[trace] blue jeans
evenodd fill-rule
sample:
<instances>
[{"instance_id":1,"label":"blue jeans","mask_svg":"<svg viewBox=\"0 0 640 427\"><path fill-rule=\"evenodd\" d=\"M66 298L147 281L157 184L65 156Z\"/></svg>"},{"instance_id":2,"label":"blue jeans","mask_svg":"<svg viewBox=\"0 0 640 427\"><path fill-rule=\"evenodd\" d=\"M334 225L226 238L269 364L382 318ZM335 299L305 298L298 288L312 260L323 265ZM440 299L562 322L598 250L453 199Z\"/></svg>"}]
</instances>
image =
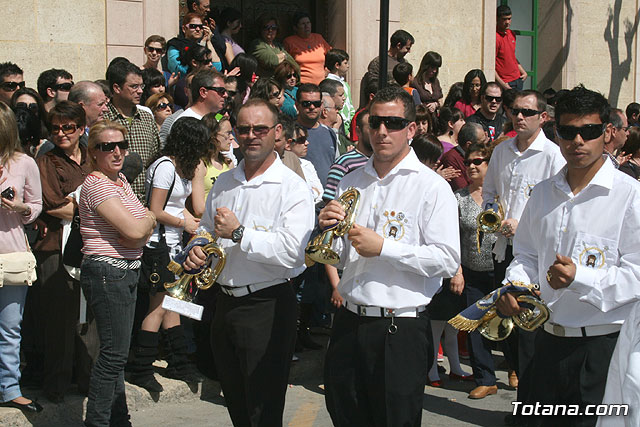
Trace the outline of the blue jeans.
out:
<instances>
[{"instance_id":1,"label":"blue jeans","mask_svg":"<svg viewBox=\"0 0 640 427\"><path fill-rule=\"evenodd\" d=\"M520 78L517 79L507 83L511 88L516 90L517 91L522 91L524 82L522 82L524 81Z\"/></svg>"},{"instance_id":2,"label":"blue jeans","mask_svg":"<svg viewBox=\"0 0 640 427\"><path fill-rule=\"evenodd\" d=\"M22 396L19 384L20 374L20 357L21 325L25 300L27 294L28 286L13 286L7 285L0 288L0 402L6 402Z\"/></svg>"},{"instance_id":3,"label":"blue jeans","mask_svg":"<svg viewBox=\"0 0 640 427\"><path fill-rule=\"evenodd\" d=\"M100 344L100 352L92 370L89 388L85 425L89 426L130 425L124 385L124 370L129 350L136 300L136 291L140 270L120 269L112 266L108 263L85 258L82 264L81 277L81 285L89 305L94 313Z\"/></svg>"}]
</instances>

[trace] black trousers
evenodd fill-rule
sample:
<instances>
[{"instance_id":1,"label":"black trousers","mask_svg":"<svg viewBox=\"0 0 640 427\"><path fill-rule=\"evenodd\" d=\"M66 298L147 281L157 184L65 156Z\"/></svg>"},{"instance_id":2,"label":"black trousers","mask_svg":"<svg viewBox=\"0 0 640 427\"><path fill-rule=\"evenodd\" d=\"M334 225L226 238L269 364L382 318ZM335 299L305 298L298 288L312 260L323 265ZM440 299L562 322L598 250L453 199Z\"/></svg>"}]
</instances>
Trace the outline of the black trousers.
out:
<instances>
[{"instance_id":1,"label":"black trousers","mask_svg":"<svg viewBox=\"0 0 640 427\"><path fill-rule=\"evenodd\" d=\"M472 367L475 381L478 386L491 386L496 384L495 367L491 351L493 346L492 342L484 337L476 330L468 334L470 363ZM463 266L463 275L465 282L466 306L470 306L495 289L494 284L493 271L478 272L467 268Z\"/></svg>"},{"instance_id":2,"label":"black trousers","mask_svg":"<svg viewBox=\"0 0 640 427\"><path fill-rule=\"evenodd\" d=\"M334 319L331 338L325 361L325 401L333 423L336 427L383 426L420 426L423 406L423 399L428 367L433 357L432 337L429 319L425 311L417 318L394 318L393 323L398 327L395 335L389 332L391 318L360 317L343 307L338 310Z\"/></svg>"},{"instance_id":3,"label":"black trousers","mask_svg":"<svg viewBox=\"0 0 640 427\"><path fill-rule=\"evenodd\" d=\"M286 283L267 288L243 297L232 297L220 292L218 299L211 332L211 341L218 373L228 410L234 426L281 426L290 365L293 353L296 333L296 300L290 284Z\"/></svg>"},{"instance_id":4,"label":"black trousers","mask_svg":"<svg viewBox=\"0 0 640 427\"><path fill-rule=\"evenodd\" d=\"M583 412L587 404L602 404L610 361L618 338L619 333L593 337L579 338L571 338L557 337L542 330L538 333L535 343L535 355L532 366L532 374L535 379L531 388L531 402L538 402L542 405L551 404L580 405ZM551 416L527 417L523 419L530 426L596 426L597 416L575 416L555 417Z\"/></svg>"}]
</instances>

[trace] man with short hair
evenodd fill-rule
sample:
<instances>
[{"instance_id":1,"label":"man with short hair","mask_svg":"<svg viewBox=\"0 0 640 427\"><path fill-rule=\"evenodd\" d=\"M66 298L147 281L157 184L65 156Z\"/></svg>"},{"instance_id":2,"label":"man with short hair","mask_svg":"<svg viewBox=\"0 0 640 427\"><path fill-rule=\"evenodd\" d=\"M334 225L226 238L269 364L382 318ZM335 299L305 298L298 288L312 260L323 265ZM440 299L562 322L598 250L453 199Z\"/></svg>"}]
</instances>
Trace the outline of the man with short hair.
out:
<instances>
[{"instance_id":1,"label":"man with short hair","mask_svg":"<svg viewBox=\"0 0 640 427\"><path fill-rule=\"evenodd\" d=\"M349 56L345 50L334 48L327 53L325 57L325 67L329 72L326 78L332 80L339 81L343 86L345 97L344 105L340 111L343 121L345 134L349 133L351 121L356 111L352 101L352 99L350 87L346 80L346 76L349 69Z\"/></svg>"},{"instance_id":2,"label":"man with short hair","mask_svg":"<svg viewBox=\"0 0 640 427\"><path fill-rule=\"evenodd\" d=\"M323 187L326 185L327 176L328 172L336 157L337 143L337 138L336 134L333 130L319 122L322 104L321 91L317 85L309 83L304 83L299 86L296 96L296 107L298 111L298 123L307 129L309 145L307 155L305 159L310 161L314 166L316 170Z\"/></svg>"},{"instance_id":3,"label":"man with short hair","mask_svg":"<svg viewBox=\"0 0 640 427\"><path fill-rule=\"evenodd\" d=\"M305 179L300 160L296 154L286 149L287 144L291 142L295 143L298 141L293 141L295 137L295 124L294 119L284 113L279 112L278 117L278 122L282 127L282 132L279 138L276 139L275 144L275 150L278 154L284 165L293 171L304 180Z\"/></svg>"},{"instance_id":4,"label":"man with short hair","mask_svg":"<svg viewBox=\"0 0 640 427\"><path fill-rule=\"evenodd\" d=\"M387 67L387 79L390 84L394 82L393 73L392 75L393 69L398 63L405 62L404 58L410 51L415 41L414 37L411 34L404 30L400 29L393 33L390 39L390 46L388 50ZM376 80L379 80L380 57L378 56L371 61L368 65L368 76L365 74L365 78Z\"/></svg>"},{"instance_id":5,"label":"man with short hair","mask_svg":"<svg viewBox=\"0 0 640 427\"><path fill-rule=\"evenodd\" d=\"M104 120L104 115L108 110L108 99L99 85L90 81L80 81L72 87L68 95L68 100L80 104L85 110L87 121L87 129L89 128L99 121Z\"/></svg>"},{"instance_id":6,"label":"man with short hair","mask_svg":"<svg viewBox=\"0 0 640 427\"><path fill-rule=\"evenodd\" d=\"M296 328L296 300L289 280L299 275L304 269L304 249L310 237L314 219L313 203L307 184L282 163L273 148L282 131L276 107L261 99L251 99L239 109L235 131L244 158L237 167L218 177L207 200L206 209L200 224L202 229L219 237L218 242L226 251L226 266L216 281L221 285L211 332L212 344L225 401L233 424L239 426L280 426L282 421L289 370L294 348ZM197 246L190 250L188 258L183 265L188 272L205 264L206 254Z\"/></svg>"},{"instance_id":7,"label":"man with short hair","mask_svg":"<svg viewBox=\"0 0 640 427\"><path fill-rule=\"evenodd\" d=\"M165 144L171 128L176 119L185 111L178 108L175 112L165 119L161 127L159 132L160 142L160 147L163 148ZM191 90L191 83L195 72L192 72L187 75L185 79L185 84L183 88L184 94L188 101L185 107L188 108L192 105ZM176 91L178 90L176 87Z\"/></svg>"},{"instance_id":8,"label":"man with short hair","mask_svg":"<svg viewBox=\"0 0 640 427\"><path fill-rule=\"evenodd\" d=\"M516 37L514 32L509 29L511 23L512 15L510 7L506 5L501 5L497 7L496 16L496 59L495 64L496 80L504 90L510 89L523 90L523 84L527 77L527 73L518 61L515 55L516 45Z\"/></svg>"},{"instance_id":9,"label":"man with short hair","mask_svg":"<svg viewBox=\"0 0 640 427\"><path fill-rule=\"evenodd\" d=\"M532 369L533 380L529 401L539 407L576 407L576 415L569 417L544 416L526 419L528 425L566 425L595 426L597 420L596 413L587 409L602 403L608 369L621 326L639 298L638 281L640 274L640 240L636 237L640 224L640 187L636 180L616 170L604 153L604 134L609 117L608 101L600 94L579 86L558 98L555 108L557 142L566 164L559 172L536 185L522 214L514 242L514 259L507 271L505 281L518 281L528 284L539 284L540 296L550 309L550 318L537 333ZM523 311L511 294L505 294L496 305L501 315L512 316Z\"/></svg>"},{"instance_id":10,"label":"man with short hair","mask_svg":"<svg viewBox=\"0 0 640 427\"><path fill-rule=\"evenodd\" d=\"M502 102L502 97L503 91L500 85L495 82L487 82L481 89L481 106L475 113L467 118L466 122L478 123L483 127L486 132L490 142L497 138L502 132L504 121L503 117L498 111Z\"/></svg>"},{"instance_id":11,"label":"man with short hair","mask_svg":"<svg viewBox=\"0 0 640 427\"><path fill-rule=\"evenodd\" d=\"M160 147L158 129L152 114L137 108L144 87L140 68L128 61L120 61L111 64L107 71L108 81L113 94L111 101L108 105L108 110L104 114L105 119L119 123L127 129L127 139L129 143L129 150L140 155L144 169L131 184L133 191L141 201L145 200L144 178L146 171L146 166L152 157L159 151Z\"/></svg>"},{"instance_id":12,"label":"man with short hair","mask_svg":"<svg viewBox=\"0 0 640 427\"><path fill-rule=\"evenodd\" d=\"M467 168L464 162L465 158L465 154L467 147L475 143L486 141L486 135L482 126L477 123L470 122L463 125L458 134L458 145L452 149L443 154L440 160L441 165L445 168L452 167L460 171L460 174L448 181L454 192L469 185L471 182L467 174Z\"/></svg>"},{"instance_id":13,"label":"man with short hair","mask_svg":"<svg viewBox=\"0 0 640 427\"><path fill-rule=\"evenodd\" d=\"M629 134L627 118L623 111L617 108L611 108L610 112L609 121L605 130L604 148L605 152L616 168L617 168L627 160L623 156L617 157L620 154L619 151L624 145Z\"/></svg>"},{"instance_id":14,"label":"man with short hair","mask_svg":"<svg viewBox=\"0 0 640 427\"><path fill-rule=\"evenodd\" d=\"M44 102L45 109L48 111L59 102L68 99L69 93L74 84L72 75L64 69L49 69L40 74L37 81L37 89Z\"/></svg>"},{"instance_id":15,"label":"man with short hair","mask_svg":"<svg viewBox=\"0 0 640 427\"><path fill-rule=\"evenodd\" d=\"M323 121L324 124L334 129L338 138L338 155L342 155L352 147L351 141L348 139L346 131L347 126L340 112L344 107L346 99L346 94L343 86L339 81L330 79L327 78L320 83L319 88L323 94L328 94L332 99L336 109L336 120L333 125L329 125Z\"/></svg>"},{"instance_id":16,"label":"man with short hair","mask_svg":"<svg viewBox=\"0 0 640 427\"><path fill-rule=\"evenodd\" d=\"M318 122L326 126L335 131L337 131L335 128L339 120L338 107L337 107L333 97L327 92L322 92L322 104L320 116Z\"/></svg>"},{"instance_id":17,"label":"man with short hair","mask_svg":"<svg viewBox=\"0 0 640 427\"><path fill-rule=\"evenodd\" d=\"M23 79L23 70L13 63L9 62L0 63L0 101L8 105L10 105L11 98L17 89L25 87L25 83Z\"/></svg>"},{"instance_id":18,"label":"man with short hair","mask_svg":"<svg viewBox=\"0 0 640 427\"><path fill-rule=\"evenodd\" d=\"M209 113L216 113L223 110L227 96L223 75L212 69L203 69L196 72L191 81L190 89L192 105L183 112L177 120L183 117L193 117L200 120L205 115Z\"/></svg>"},{"instance_id":19,"label":"man with short hair","mask_svg":"<svg viewBox=\"0 0 640 427\"><path fill-rule=\"evenodd\" d=\"M632 102L626 107L625 112L629 126L640 126L640 103Z\"/></svg>"}]
</instances>

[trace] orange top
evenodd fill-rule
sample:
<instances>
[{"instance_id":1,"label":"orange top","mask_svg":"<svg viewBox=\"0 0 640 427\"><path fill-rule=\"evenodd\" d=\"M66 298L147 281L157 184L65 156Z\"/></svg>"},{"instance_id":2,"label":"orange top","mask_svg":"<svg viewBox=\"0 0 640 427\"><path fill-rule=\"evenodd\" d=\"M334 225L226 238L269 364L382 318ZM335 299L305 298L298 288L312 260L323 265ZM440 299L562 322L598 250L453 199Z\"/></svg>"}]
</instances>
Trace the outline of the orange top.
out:
<instances>
[{"instance_id":1,"label":"orange top","mask_svg":"<svg viewBox=\"0 0 640 427\"><path fill-rule=\"evenodd\" d=\"M332 48L321 35L316 33L311 33L309 37L304 39L295 34L284 39L283 43L285 48L300 66L300 79L301 83L311 83L318 84L325 79L324 63L326 53Z\"/></svg>"}]
</instances>

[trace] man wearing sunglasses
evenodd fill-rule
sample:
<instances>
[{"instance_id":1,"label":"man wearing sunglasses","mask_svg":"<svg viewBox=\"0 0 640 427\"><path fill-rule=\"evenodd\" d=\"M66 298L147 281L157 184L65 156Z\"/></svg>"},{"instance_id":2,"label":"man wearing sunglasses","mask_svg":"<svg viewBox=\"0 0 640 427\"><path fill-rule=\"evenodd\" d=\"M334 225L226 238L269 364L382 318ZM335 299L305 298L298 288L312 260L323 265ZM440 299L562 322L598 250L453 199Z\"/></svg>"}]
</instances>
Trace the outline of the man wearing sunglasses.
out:
<instances>
[{"instance_id":1,"label":"man wearing sunglasses","mask_svg":"<svg viewBox=\"0 0 640 427\"><path fill-rule=\"evenodd\" d=\"M182 114L175 120L178 120L183 117L193 117L200 120L205 115L209 113L217 113L223 109L227 98L227 94L224 82L224 77L216 71L211 69L202 69L195 73L191 82L191 106L182 112Z\"/></svg>"},{"instance_id":2,"label":"man wearing sunglasses","mask_svg":"<svg viewBox=\"0 0 640 427\"><path fill-rule=\"evenodd\" d=\"M37 81L37 89L44 102L46 111L48 111L61 101L67 100L71 89L74 85L73 80L73 76L67 71L63 69L57 69L53 68L45 71L40 74Z\"/></svg>"},{"instance_id":3,"label":"man wearing sunglasses","mask_svg":"<svg viewBox=\"0 0 640 427\"><path fill-rule=\"evenodd\" d=\"M226 251L226 265L218 279L220 290L211 332L211 340L228 411L235 426L280 426L282 421L289 370L295 344L296 324L296 300L289 280L299 275L304 269L304 248L310 237L314 219L313 203L307 183L284 165L273 149L282 131L276 107L261 99L251 99L239 109L235 131L244 158L237 167L219 176L210 192L200 228L220 237L218 242ZM206 256L200 247L193 247L183 266L187 272L204 265Z\"/></svg>"},{"instance_id":4,"label":"man wearing sunglasses","mask_svg":"<svg viewBox=\"0 0 640 427\"><path fill-rule=\"evenodd\" d=\"M605 131L605 144L604 149L609 158L617 168L627 160L619 151L625 144L626 141L629 134L629 130L627 119L623 111L617 108L612 108L610 113L609 122Z\"/></svg>"},{"instance_id":5,"label":"man wearing sunglasses","mask_svg":"<svg viewBox=\"0 0 640 427\"><path fill-rule=\"evenodd\" d=\"M621 326L638 298L638 278L640 274L640 240L636 237L640 224L640 188L637 181L618 171L603 152L610 107L606 99L600 94L579 86L558 98L555 109L557 141L567 164L559 172L536 186L523 213L514 242L514 260L507 271L506 280L539 283L542 298L551 309L550 317L536 337L532 374L531 401L547 404L579 405L583 412L586 404L598 405L602 402L609 363L616 344ZM499 301L498 310L508 317L522 311L509 294ZM570 418L576 425L596 425L595 415ZM568 424L558 419L544 417L544 422L553 425ZM616 383L620 376L608 379Z\"/></svg>"},{"instance_id":6,"label":"man wearing sunglasses","mask_svg":"<svg viewBox=\"0 0 640 427\"><path fill-rule=\"evenodd\" d=\"M495 139L502 133L504 118L498 112L502 103L502 97L503 91L499 84L495 82L487 82L481 89L481 106L475 113L467 118L465 122L471 122L478 123L483 126L491 142Z\"/></svg>"},{"instance_id":7,"label":"man wearing sunglasses","mask_svg":"<svg viewBox=\"0 0 640 427\"><path fill-rule=\"evenodd\" d=\"M0 63L0 101L10 106L11 99L16 90L25 86L25 83L23 79L23 70L13 63L9 62Z\"/></svg>"},{"instance_id":8,"label":"man wearing sunglasses","mask_svg":"<svg viewBox=\"0 0 640 427\"><path fill-rule=\"evenodd\" d=\"M443 277L452 277L457 271L460 262L457 202L447 182L420 162L408 142L416 134L415 105L411 96L401 88L392 86L379 90L370 107L369 123L373 155L364 166L345 176L338 185L338 196L351 186L360 191L360 202L354 224L344 238L335 238L333 248L341 257L336 267L344 269L338 288L344 304L335 315L331 338L325 361L325 400L334 426L391 425L420 425L423 408L424 387L432 348L430 322L425 308L440 287ZM330 201L319 214L320 228L329 227L344 219L344 210L338 201Z\"/></svg>"}]
</instances>

